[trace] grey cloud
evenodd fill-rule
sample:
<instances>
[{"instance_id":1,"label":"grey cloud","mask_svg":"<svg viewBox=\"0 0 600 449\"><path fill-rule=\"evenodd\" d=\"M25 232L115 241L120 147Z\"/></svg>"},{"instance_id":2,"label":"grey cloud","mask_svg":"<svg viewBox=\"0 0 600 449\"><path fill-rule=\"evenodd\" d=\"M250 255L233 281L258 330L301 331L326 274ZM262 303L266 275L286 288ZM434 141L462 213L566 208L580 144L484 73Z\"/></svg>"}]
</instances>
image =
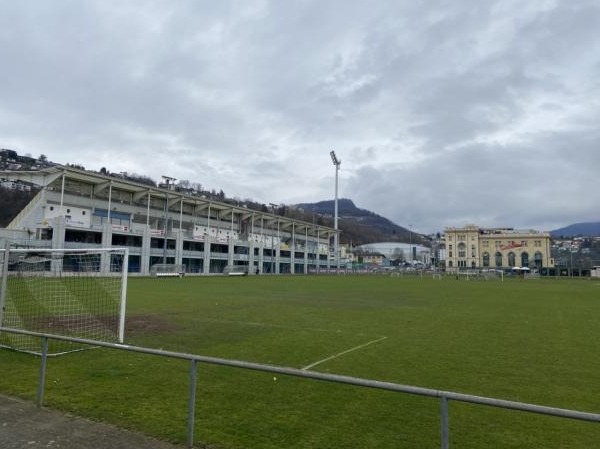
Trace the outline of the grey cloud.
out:
<instances>
[{"instance_id":1,"label":"grey cloud","mask_svg":"<svg viewBox=\"0 0 600 449\"><path fill-rule=\"evenodd\" d=\"M526 3L515 1L459 1L442 4L407 1L365 2L333 0L319 2L229 1L132 2L58 0L54 2L5 2L0 5L0 59L5 62L0 85L0 146L34 154L43 153L56 162L73 162L97 169L104 165L114 171L143 171L156 178L163 174L199 182L232 195L276 203L315 201L333 197L333 172L328 153L334 148L342 160L341 195L415 230L432 231L469 221L487 225L550 226L597 218L591 205L599 199L593 182L600 167L597 124L600 113L600 41L595 37L600 23L600 6L592 0ZM588 202L573 201L584 196Z\"/></svg>"}]
</instances>

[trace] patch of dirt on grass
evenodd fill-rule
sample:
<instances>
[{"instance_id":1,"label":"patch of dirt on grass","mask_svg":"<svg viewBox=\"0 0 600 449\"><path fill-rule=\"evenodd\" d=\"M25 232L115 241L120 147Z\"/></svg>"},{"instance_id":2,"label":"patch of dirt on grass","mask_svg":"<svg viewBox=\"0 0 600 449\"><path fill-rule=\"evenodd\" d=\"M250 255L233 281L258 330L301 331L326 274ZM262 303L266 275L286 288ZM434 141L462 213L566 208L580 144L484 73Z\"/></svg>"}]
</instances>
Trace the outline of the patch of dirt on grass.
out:
<instances>
[{"instance_id":1,"label":"patch of dirt on grass","mask_svg":"<svg viewBox=\"0 0 600 449\"><path fill-rule=\"evenodd\" d=\"M166 333L170 333L178 330L177 326L172 323L165 317L157 315L146 314L148 315L127 315L125 319L125 333L128 337L132 337L153 334Z\"/></svg>"}]
</instances>

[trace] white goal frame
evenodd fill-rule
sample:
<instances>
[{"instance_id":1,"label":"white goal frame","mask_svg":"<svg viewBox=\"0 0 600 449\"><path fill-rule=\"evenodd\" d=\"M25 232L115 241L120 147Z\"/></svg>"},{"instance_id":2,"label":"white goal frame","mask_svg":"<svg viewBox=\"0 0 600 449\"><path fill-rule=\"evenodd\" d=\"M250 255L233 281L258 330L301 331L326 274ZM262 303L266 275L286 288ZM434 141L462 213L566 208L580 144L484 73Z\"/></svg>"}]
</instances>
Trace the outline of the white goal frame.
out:
<instances>
[{"instance_id":1,"label":"white goal frame","mask_svg":"<svg viewBox=\"0 0 600 449\"><path fill-rule=\"evenodd\" d=\"M1 271L0 304L0 337L2 327L38 331L38 329L28 329L27 324L14 317L8 310L17 310L17 294L11 295L9 278L13 280L13 285L18 285L16 278L22 279L25 284L40 281L48 280L48 293L43 288L41 293L35 288L36 297L29 292L36 306L42 309L49 304L59 304L59 308L67 313L67 321L71 319L83 321L82 313L97 323L107 319L114 324L107 325L104 321L104 329L98 324L92 329L99 329L98 337L90 337L83 328L71 327L72 322L65 325L73 335L83 338L124 343L127 290L127 282L129 250L121 247L107 248L56 249L50 248L11 248L8 241L5 248L0 250ZM81 297L101 297L101 302L95 304L108 304L111 311L108 315L103 308L99 317L94 314L96 310L87 310L86 305L77 301L77 295ZM51 287L57 283L63 288L61 282L66 283L70 282L77 294L73 294L75 301L71 298L55 297ZM7 347L19 351L40 354L34 350L15 347L0 342L0 347ZM34 271L20 270L19 265L40 263ZM87 255L94 261L93 265L78 265ZM60 321L53 312L41 319ZM75 278L81 278L82 285L86 278L95 280L82 287ZM71 261L73 265L64 267L66 261ZM115 259L119 262L116 266L110 266ZM52 331L43 331L47 333L56 333Z\"/></svg>"}]
</instances>

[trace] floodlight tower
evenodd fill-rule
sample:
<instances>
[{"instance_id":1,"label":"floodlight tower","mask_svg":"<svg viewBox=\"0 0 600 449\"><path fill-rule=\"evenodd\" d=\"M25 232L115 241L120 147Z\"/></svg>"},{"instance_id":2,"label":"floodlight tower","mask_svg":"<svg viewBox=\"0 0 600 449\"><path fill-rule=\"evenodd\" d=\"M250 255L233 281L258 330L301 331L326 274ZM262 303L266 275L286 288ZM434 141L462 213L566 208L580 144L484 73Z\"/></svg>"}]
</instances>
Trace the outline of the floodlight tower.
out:
<instances>
[{"instance_id":1,"label":"floodlight tower","mask_svg":"<svg viewBox=\"0 0 600 449\"><path fill-rule=\"evenodd\" d=\"M273 218L273 220L271 223L271 275L275 274L274 263L274 233L275 211L275 207L278 205L274 203L269 203L271 210Z\"/></svg>"},{"instance_id":2,"label":"floodlight tower","mask_svg":"<svg viewBox=\"0 0 600 449\"><path fill-rule=\"evenodd\" d=\"M168 225L167 227L168 219L168 208L169 194L167 191L165 194L164 223L164 232L163 255L163 264L167 264L167 235ZM176 178L168 176L162 175L162 177L165 181L167 190L170 190L170 183L176 181Z\"/></svg>"},{"instance_id":3,"label":"floodlight tower","mask_svg":"<svg viewBox=\"0 0 600 449\"><path fill-rule=\"evenodd\" d=\"M335 167L335 189L334 212L334 228L335 232L334 237L334 247L336 267L336 272L339 273L339 252L338 245L339 241L338 228L338 174L341 163L341 160L338 159L333 149L330 154L333 164Z\"/></svg>"}]
</instances>

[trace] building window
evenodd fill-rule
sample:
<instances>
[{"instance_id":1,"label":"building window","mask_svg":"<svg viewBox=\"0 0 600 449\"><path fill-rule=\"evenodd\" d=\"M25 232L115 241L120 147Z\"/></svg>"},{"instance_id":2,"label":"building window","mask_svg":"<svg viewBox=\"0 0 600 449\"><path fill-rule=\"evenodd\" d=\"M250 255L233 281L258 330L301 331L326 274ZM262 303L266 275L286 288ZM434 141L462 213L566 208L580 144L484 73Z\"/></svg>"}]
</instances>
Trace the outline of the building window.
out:
<instances>
[{"instance_id":1,"label":"building window","mask_svg":"<svg viewBox=\"0 0 600 449\"><path fill-rule=\"evenodd\" d=\"M508 264L510 267L514 267L516 262L516 260L515 253L511 252L508 255Z\"/></svg>"},{"instance_id":2,"label":"building window","mask_svg":"<svg viewBox=\"0 0 600 449\"><path fill-rule=\"evenodd\" d=\"M534 256L534 259L536 268L542 268L543 262L543 256L541 252L536 252Z\"/></svg>"},{"instance_id":3,"label":"building window","mask_svg":"<svg viewBox=\"0 0 600 449\"><path fill-rule=\"evenodd\" d=\"M502 259L502 255L500 252L496 252L495 257L495 263L496 267L501 267L503 266Z\"/></svg>"},{"instance_id":4,"label":"building window","mask_svg":"<svg viewBox=\"0 0 600 449\"><path fill-rule=\"evenodd\" d=\"M489 247L489 241L487 240L483 240L482 243L482 247L487 248Z\"/></svg>"},{"instance_id":5,"label":"building window","mask_svg":"<svg viewBox=\"0 0 600 449\"><path fill-rule=\"evenodd\" d=\"M521 266L524 267L528 267L529 265L529 257L527 252L523 252L521 255Z\"/></svg>"},{"instance_id":6,"label":"building window","mask_svg":"<svg viewBox=\"0 0 600 449\"><path fill-rule=\"evenodd\" d=\"M466 246L464 243L460 243L458 246L458 256L459 258L463 258L466 257Z\"/></svg>"},{"instance_id":7,"label":"building window","mask_svg":"<svg viewBox=\"0 0 600 449\"><path fill-rule=\"evenodd\" d=\"M489 267L490 265L490 255L488 252L484 252L482 259L483 266L485 267Z\"/></svg>"}]
</instances>

